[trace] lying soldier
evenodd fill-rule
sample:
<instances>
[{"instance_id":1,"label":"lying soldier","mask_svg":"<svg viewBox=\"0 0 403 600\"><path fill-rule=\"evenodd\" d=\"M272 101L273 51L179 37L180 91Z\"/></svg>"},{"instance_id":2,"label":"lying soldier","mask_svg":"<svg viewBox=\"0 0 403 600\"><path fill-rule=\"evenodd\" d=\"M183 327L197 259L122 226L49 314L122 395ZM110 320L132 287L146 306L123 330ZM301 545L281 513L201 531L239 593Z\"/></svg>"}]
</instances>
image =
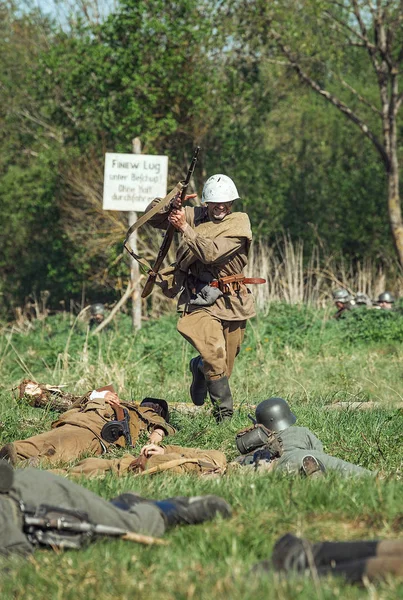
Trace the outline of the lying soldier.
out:
<instances>
[{"instance_id":1,"label":"lying soldier","mask_svg":"<svg viewBox=\"0 0 403 600\"><path fill-rule=\"evenodd\" d=\"M237 448L243 455L234 461L242 466L249 466L259 469L266 466L268 470L279 470L314 477L322 476L327 469L334 470L343 476L356 475L374 475L373 472L325 453L321 442L308 428L294 426L297 419L284 399L275 397L262 401L256 408L254 426L241 431L236 438Z\"/></svg>"},{"instance_id":2,"label":"lying soldier","mask_svg":"<svg viewBox=\"0 0 403 600\"><path fill-rule=\"evenodd\" d=\"M130 492L122 494L108 502L85 488L63 478L42 470L29 468L14 470L6 461L0 461L0 554L18 553L25 554L31 553L38 546L73 548L80 548L86 540L90 540L99 535L110 535L147 543L155 541L129 535L133 533L161 537L167 528L177 525L202 523L219 515L227 519L231 514L231 508L225 500L216 496L181 497L171 498L159 501L145 499Z\"/></svg>"},{"instance_id":3,"label":"lying soldier","mask_svg":"<svg viewBox=\"0 0 403 600\"><path fill-rule=\"evenodd\" d=\"M279 572L285 575L300 574L316 577L333 575L341 577L349 583L362 583L366 579L371 582L392 575L403 576L403 540L387 540L383 541L373 540L339 542L327 541L316 543L312 543L288 533L279 539L274 545L272 559L263 561L254 566L253 571L254 576L274 571Z\"/></svg>"},{"instance_id":4,"label":"lying soldier","mask_svg":"<svg viewBox=\"0 0 403 600\"><path fill-rule=\"evenodd\" d=\"M79 399L53 423L51 431L45 432L26 439L7 444L0 450L0 458L5 459L14 464L29 459L31 465L38 460L45 460L48 467L61 461L68 462L78 459L85 453L98 456L105 452L112 445L123 447L132 446L138 439L141 432L149 432L149 442L157 444L167 435L175 434L175 430L168 422L169 418L168 405L165 400L146 398L139 405L135 403L122 402L110 386L95 390Z\"/></svg>"},{"instance_id":5,"label":"lying soldier","mask_svg":"<svg viewBox=\"0 0 403 600\"><path fill-rule=\"evenodd\" d=\"M139 457L127 453L120 458L107 459L94 457L84 459L71 468L53 470L54 473L78 476L94 477L111 473L119 476L129 474L153 474L158 472L167 471L177 474L191 473L197 475L222 475L225 471L227 462L224 454L216 450L207 450L170 445L161 446L152 443L144 446Z\"/></svg>"}]
</instances>

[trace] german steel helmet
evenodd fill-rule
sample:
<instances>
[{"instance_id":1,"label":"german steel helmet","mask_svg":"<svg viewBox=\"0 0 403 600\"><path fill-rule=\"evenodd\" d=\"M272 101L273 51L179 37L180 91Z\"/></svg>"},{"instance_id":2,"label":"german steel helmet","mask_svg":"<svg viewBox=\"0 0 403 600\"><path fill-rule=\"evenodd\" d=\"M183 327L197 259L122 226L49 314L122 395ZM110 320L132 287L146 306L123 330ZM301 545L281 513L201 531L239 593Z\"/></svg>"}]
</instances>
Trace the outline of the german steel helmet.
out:
<instances>
[{"instance_id":1,"label":"german steel helmet","mask_svg":"<svg viewBox=\"0 0 403 600\"><path fill-rule=\"evenodd\" d=\"M231 202L240 198L236 186L231 178L222 174L216 174L212 176L205 182L202 193L202 202L206 203L213 202L211 203Z\"/></svg>"},{"instance_id":2,"label":"german steel helmet","mask_svg":"<svg viewBox=\"0 0 403 600\"><path fill-rule=\"evenodd\" d=\"M364 305L369 306L371 305L371 301L367 294L366 294L362 292L358 292L355 296L355 301L356 305L360 306Z\"/></svg>"},{"instance_id":3,"label":"german steel helmet","mask_svg":"<svg viewBox=\"0 0 403 600\"><path fill-rule=\"evenodd\" d=\"M346 303L352 300L352 298L348 291L344 289L338 289L333 292L333 297L334 301L336 301Z\"/></svg>"},{"instance_id":4,"label":"german steel helmet","mask_svg":"<svg viewBox=\"0 0 403 600\"><path fill-rule=\"evenodd\" d=\"M292 413L288 404L284 399L277 397L273 397L259 403L256 409L255 414L257 423L264 425L269 430L276 432L282 431L292 425L297 421L296 416Z\"/></svg>"},{"instance_id":5,"label":"german steel helmet","mask_svg":"<svg viewBox=\"0 0 403 600\"><path fill-rule=\"evenodd\" d=\"M92 315L100 314L104 314L105 312L105 308L103 304L101 303L96 303L92 305L91 304L90 311Z\"/></svg>"},{"instance_id":6,"label":"german steel helmet","mask_svg":"<svg viewBox=\"0 0 403 600\"><path fill-rule=\"evenodd\" d=\"M386 291L379 295L378 300L378 302L384 302L393 303L395 302L395 298L394 297L391 293Z\"/></svg>"}]
</instances>

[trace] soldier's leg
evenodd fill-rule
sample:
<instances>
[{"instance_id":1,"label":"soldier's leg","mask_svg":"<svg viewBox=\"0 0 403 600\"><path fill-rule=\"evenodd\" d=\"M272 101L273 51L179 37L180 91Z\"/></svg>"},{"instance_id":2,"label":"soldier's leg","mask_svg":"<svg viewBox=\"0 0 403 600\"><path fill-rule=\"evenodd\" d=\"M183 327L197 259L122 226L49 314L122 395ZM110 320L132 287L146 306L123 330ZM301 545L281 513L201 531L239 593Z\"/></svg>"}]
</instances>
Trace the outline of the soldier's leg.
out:
<instances>
[{"instance_id":1,"label":"soldier's leg","mask_svg":"<svg viewBox=\"0 0 403 600\"><path fill-rule=\"evenodd\" d=\"M226 374L229 379L233 370L235 358L239 353L244 338L246 325L246 320L242 321L227 321L223 322L223 331L226 345L227 363L227 367Z\"/></svg>"},{"instance_id":2,"label":"soldier's leg","mask_svg":"<svg viewBox=\"0 0 403 600\"><path fill-rule=\"evenodd\" d=\"M43 459L50 464L54 464L60 461L70 461L79 458L85 451L97 455L102 454L102 448L98 438L89 429L67 424L43 433L29 438L25 440L19 440L7 445L0 450L0 458L8 459L12 463L34 458Z\"/></svg>"},{"instance_id":3,"label":"soldier's leg","mask_svg":"<svg viewBox=\"0 0 403 600\"><path fill-rule=\"evenodd\" d=\"M265 571L273 568L277 571L304 573L312 569L316 574L324 576L331 574L341 576L351 583L360 582L365 575L369 580L374 580L389 574L403 575L403 540L389 541L326 542L313 544L307 540L299 538L291 534L286 534L275 543L271 561L264 561L255 566L254 572Z\"/></svg>"},{"instance_id":4,"label":"soldier's leg","mask_svg":"<svg viewBox=\"0 0 403 600\"><path fill-rule=\"evenodd\" d=\"M358 475L374 475L374 473L364 468L320 452L312 450L293 450L284 452L278 461L276 467L278 469L297 474L300 473L303 466L303 459L308 455L312 456L322 463L326 469L334 470L343 475L343 476Z\"/></svg>"},{"instance_id":5,"label":"soldier's leg","mask_svg":"<svg viewBox=\"0 0 403 600\"><path fill-rule=\"evenodd\" d=\"M160 510L154 504L141 503L134 506L128 511L123 511L85 488L69 480L42 470L28 468L15 471L14 489L22 500L28 505L37 506L42 503L86 512L91 522L125 529L144 534L159 536L165 532L165 522Z\"/></svg>"},{"instance_id":6,"label":"soldier's leg","mask_svg":"<svg viewBox=\"0 0 403 600\"><path fill-rule=\"evenodd\" d=\"M226 375L227 365L226 342L224 335L223 326L221 321L206 311L200 309L184 316L180 318L177 325L177 329L182 336L198 351L203 361L203 371L206 379L217 379Z\"/></svg>"},{"instance_id":7,"label":"soldier's leg","mask_svg":"<svg viewBox=\"0 0 403 600\"><path fill-rule=\"evenodd\" d=\"M387 558L374 558L364 559L339 563L334 566L321 567L317 569L317 575L324 576L333 575L342 577L347 583L361 583L364 577L371 582L383 579L388 575L403 576L403 558L389 557Z\"/></svg>"},{"instance_id":8,"label":"soldier's leg","mask_svg":"<svg viewBox=\"0 0 403 600\"><path fill-rule=\"evenodd\" d=\"M223 324L220 320L206 311L198 310L182 317L178 323L178 330L198 351L203 361L203 370L209 393L213 404L214 414L217 421L232 417L233 411L233 402L227 375L227 347Z\"/></svg>"}]
</instances>

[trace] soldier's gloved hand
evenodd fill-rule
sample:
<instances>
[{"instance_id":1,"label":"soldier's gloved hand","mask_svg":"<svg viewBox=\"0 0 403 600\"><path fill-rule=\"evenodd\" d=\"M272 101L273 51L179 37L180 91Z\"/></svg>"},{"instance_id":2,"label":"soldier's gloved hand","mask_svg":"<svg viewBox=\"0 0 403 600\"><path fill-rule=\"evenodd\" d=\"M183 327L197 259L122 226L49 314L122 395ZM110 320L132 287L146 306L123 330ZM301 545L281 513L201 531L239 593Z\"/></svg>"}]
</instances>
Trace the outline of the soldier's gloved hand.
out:
<instances>
[{"instance_id":1,"label":"soldier's gloved hand","mask_svg":"<svg viewBox=\"0 0 403 600\"><path fill-rule=\"evenodd\" d=\"M152 443L146 445L142 447L141 451L141 455L145 455L148 459L150 456L158 455L162 455L165 453L165 449L162 447Z\"/></svg>"}]
</instances>

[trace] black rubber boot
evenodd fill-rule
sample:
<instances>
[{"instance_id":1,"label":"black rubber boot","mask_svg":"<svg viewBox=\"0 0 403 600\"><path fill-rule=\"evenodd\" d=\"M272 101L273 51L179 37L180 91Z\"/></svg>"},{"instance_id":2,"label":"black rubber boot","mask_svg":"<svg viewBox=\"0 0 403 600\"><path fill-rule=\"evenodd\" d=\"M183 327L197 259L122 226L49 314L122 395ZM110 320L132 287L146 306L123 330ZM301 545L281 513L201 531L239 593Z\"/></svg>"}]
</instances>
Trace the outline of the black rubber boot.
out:
<instances>
[{"instance_id":1,"label":"black rubber boot","mask_svg":"<svg viewBox=\"0 0 403 600\"><path fill-rule=\"evenodd\" d=\"M313 478L320 478L324 476L326 470L323 464L317 459L311 455L307 455L302 459L301 474L307 477Z\"/></svg>"},{"instance_id":2,"label":"black rubber boot","mask_svg":"<svg viewBox=\"0 0 403 600\"><path fill-rule=\"evenodd\" d=\"M314 564L315 562L313 545L308 541L288 533L278 539L274 546L272 556L272 562L276 571L294 571L301 572L308 568L310 564Z\"/></svg>"},{"instance_id":3,"label":"black rubber boot","mask_svg":"<svg viewBox=\"0 0 403 600\"><path fill-rule=\"evenodd\" d=\"M308 542L291 534L286 534L278 539L274 546L271 559L265 560L258 563L253 566L251 572L253 574L262 574L272 572L282 572L286 571L303 572L308 568L312 554L312 545Z\"/></svg>"},{"instance_id":4,"label":"black rubber boot","mask_svg":"<svg viewBox=\"0 0 403 600\"><path fill-rule=\"evenodd\" d=\"M164 518L167 527L172 527L177 525L194 524L198 524L212 519L219 514L224 518L230 517L232 511L230 506L224 499L217 496L211 495L191 497L174 497L159 501L145 499L130 492L119 495L110 501L113 505L122 510L128 510L140 503L147 503L152 504L159 508Z\"/></svg>"},{"instance_id":5,"label":"black rubber boot","mask_svg":"<svg viewBox=\"0 0 403 600\"><path fill-rule=\"evenodd\" d=\"M160 501L155 501L155 505L160 509L163 514L168 527L187 524L191 525L198 524L211 520L219 515L224 518L230 518L232 511L230 506L223 498L213 495L204 495L206 496L186 497L175 497Z\"/></svg>"},{"instance_id":6,"label":"black rubber boot","mask_svg":"<svg viewBox=\"0 0 403 600\"><path fill-rule=\"evenodd\" d=\"M228 379L225 375L224 377L214 380L207 380L207 387L213 406L213 413L217 422L218 423L231 418L233 414L233 400Z\"/></svg>"},{"instance_id":7,"label":"black rubber boot","mask_svg":"<svg viewBox=\"0 0 403 600\"><path fill-rule=\"evenodd\" d=\"M207 395L207 383L202 369L203 365L203 361L200 355L195 357L190 360L189 367L192 374L192 382L190 388L190 394L193 404L198 406L202 406L205 402Z\"/></svg>"}]
</instances>

